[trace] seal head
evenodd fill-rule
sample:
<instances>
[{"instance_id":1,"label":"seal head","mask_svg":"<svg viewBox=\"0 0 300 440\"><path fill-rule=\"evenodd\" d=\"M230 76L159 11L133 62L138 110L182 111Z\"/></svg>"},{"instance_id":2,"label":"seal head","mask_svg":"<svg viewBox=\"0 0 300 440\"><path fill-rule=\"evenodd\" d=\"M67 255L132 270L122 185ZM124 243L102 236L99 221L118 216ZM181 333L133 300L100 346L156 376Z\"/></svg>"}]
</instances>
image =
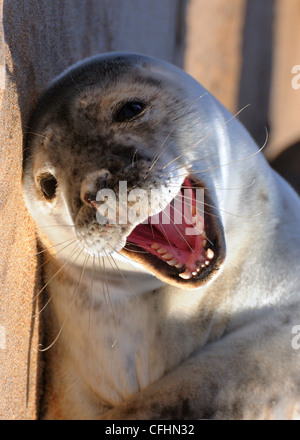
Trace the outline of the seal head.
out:
<instances>
[{"instance_id":1,"label":"seal head","mask_svg":"<svg viewBox=\"0 0 300 440\"><path fill-rule=\"evenodd\" d=\"M225 258L225 242L222 222L214 207L218 204L212 175L207 174L202 180L195 170L195 161L202 164L205 157L214 157L213 142L209 112L215 100L201 86L185 73L170 64L138 54L113 53L97 56L79 63L67 70L54 81L40 99L32 116L24 152L24 189L26 202L36 222L52 245L69 240L94 257L123 256L168 283L185 288L195 288L205 283L218 272ZM57 256L61 259L68 258L70 252L64 251ZM217 153L212 166L218 168ZM205 100L211 100L210 106L205 105Z\"/></svg>"}]
</instances>

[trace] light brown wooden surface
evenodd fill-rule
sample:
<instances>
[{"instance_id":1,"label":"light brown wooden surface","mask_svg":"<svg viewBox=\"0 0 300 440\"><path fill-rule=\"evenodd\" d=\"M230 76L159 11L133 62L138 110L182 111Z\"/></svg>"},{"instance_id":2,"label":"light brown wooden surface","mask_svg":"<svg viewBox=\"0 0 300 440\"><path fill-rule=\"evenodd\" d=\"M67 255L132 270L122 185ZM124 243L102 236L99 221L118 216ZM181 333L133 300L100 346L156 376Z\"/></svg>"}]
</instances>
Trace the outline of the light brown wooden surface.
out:
<instances>
[{"instance_id":1,"label":"light brown wooden surface","mask_svg":"<svg viewBox=\"0 0 300 440\"><path fill-rule=\"evenodd\" d=\"M209 1L205 0L190 0L188 6L187 11L186 48L184 56L184 69L193 76L218 98L231 112L237 111L240 75L242 63L242 56L243 33L246 5L246 0L232 0L230 1L218 0Z\"/></svg>"},{"instance_id":2,"label":"light brown wooden surface","mask_svg":"<svg viewBox=\"0 0 300 440\"><path fill-rule=\"evenodd\" d=\"M295 76L292 72L293 66L300 65L300 4L299 0L277 0L275 5L274 24L274 52L273 61L270 112L270 119L272 123L272 132L269 149L266 155L271 159L275 157L286 148L300 140L300 88L296 89L293 88L292 81ZM299 165L299 175L300 173L300 163Z\"/></svg>"}]
</instances>

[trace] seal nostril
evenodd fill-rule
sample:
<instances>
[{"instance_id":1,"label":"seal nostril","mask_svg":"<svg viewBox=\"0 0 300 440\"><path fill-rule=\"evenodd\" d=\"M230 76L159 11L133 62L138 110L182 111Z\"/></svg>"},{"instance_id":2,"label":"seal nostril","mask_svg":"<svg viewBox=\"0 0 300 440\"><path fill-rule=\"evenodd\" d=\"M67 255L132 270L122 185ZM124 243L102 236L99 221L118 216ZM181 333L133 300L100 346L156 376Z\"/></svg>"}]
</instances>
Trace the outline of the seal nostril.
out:
<instances>
[{"instance_id":1,"label":"seal nostril","mask_svg":"<svg viewBox=\"0 0 300 440\"><path fill-rule=\"evenodd\" d=\"M87 193L83 195L83 199L85 203L91 206L96 209L97 209L96 195L91 194Z\"/></svg>"},{"instance_id":2,"label":"seal nostril","mask_svg":"<svg viewBox=\"0 0 300 440\"><path fill-rule=\"evenodd\" d=\"M97 207L96 197L99 190L107 188L107 182L111 174L107 169L103 169L95 171L88 174L83 181L81 189L80 196L81 200L86 204L96 209Z\"/></svg>"}]
</instances>

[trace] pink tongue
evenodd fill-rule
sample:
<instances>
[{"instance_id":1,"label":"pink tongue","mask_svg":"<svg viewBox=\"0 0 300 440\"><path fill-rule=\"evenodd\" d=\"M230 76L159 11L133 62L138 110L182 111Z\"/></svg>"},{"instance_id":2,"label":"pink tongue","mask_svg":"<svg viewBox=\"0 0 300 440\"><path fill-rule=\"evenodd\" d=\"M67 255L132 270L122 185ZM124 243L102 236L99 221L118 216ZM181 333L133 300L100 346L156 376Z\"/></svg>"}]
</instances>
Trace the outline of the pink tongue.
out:
<instances>
[{"instance_id":1,"label":"pink tongue","mask_svg":"<svg viewBox=\"0 0 300 440\"><path fill-rule=\"evenodd\" d=\"M149 218L147 224L139 224L128 237L128 241L133 242L155 255L158 253L150 247L155 243L159 244L169 252L173 254L176 259L183 264L186 264L187 260L194 261L199 260L203 250L203 236L200 235L204 227L204 220L202 216L196 212L196 202L192 188L189 180L185 178L184 185L184 196L181 192L162 212Z\"/></svg>"}]
</instances>

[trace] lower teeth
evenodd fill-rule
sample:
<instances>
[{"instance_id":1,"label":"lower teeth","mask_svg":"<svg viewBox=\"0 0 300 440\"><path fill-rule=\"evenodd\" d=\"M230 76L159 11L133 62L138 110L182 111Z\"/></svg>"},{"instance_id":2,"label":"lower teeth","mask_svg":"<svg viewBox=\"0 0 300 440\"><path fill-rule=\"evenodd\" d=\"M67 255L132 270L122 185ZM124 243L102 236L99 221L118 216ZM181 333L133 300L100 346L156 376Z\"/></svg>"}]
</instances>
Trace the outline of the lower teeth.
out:
<instances>
[{"instance_id":1,"label":"lower teeth","mask_svg":"<svg viewBox=\"0 0 300 440\"><path fill-rule=\"evenodd\" d=\"M209 247L205 252L207 260L206 260L200 264L200 260L196 262L197 266L195 270L191 271L190 269L186 268L184 272L177 274L182 278L187 280L193 277L197 277L200 273L202 269L209 266L211 261L214 257L214 253ZM153 249L159 254L162 259L164 259L167 264L178 269L182 269L184 266L184 264L180 263L175 259L171 253L168 253L167 249L164 248L160 245L154 242L151 247ZM207 242L205 237L205 233L203 230L203 246L205 246Z\"/></svg>"}]
</instances>

